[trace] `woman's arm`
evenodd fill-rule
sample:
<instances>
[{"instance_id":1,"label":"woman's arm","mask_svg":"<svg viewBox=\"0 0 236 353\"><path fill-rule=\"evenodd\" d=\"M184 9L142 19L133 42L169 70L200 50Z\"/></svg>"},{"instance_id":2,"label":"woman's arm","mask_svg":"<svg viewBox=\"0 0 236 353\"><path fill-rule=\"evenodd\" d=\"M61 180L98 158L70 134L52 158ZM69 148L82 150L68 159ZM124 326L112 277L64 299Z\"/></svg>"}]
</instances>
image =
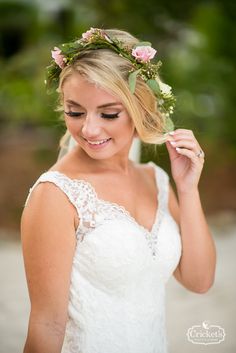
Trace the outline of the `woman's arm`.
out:
<instances>
[{"instance_id":1,"label":"woman's arm","mask_svg":"<svg viewBox=\"0 0 236 353\"><path fill-rule=\"evenodd\" d=\"M23 212L21 222L21 236L26 275L31 305L27 339L25 344L24 353L57 353L61 352L64 336L67 317L67 311L69 296L69 289L73 255L75 248L75 229L74 225L75 213L75 209L64 194L53 184L47 183L39 184L32 193L28 203Z\"/></svg>"},{"instance_id":2,"label":"woman's arm","mask_svg":"<svg viewBox=\"0 0 236 353\"><path fill-rule=\"evenodd\" d=\"M204 155L199 144L191 130L183 129L178 129L168 134L166 145L170 158L172 175L176 185L179 206L172 190L171 192L171 202L177 211L182 240L182 248L183 250L179 265L175 272L175 277L187 288L198 293L204 293L213 285L216 263L216 249L205 218L202 208L199 194L198 185L204 163Z\"/></svg>"},{"instance_id":3,"label":"woman's arm","mask_svg":"<svg viewBox=\"0 0 236 353\"><path fill-rule=\"evenodd\" d=\"M214 281L216 261L216 253L215 246L202 209L200 198L198 190L192 191L188 193L178 193L179 205L173 190L170 185L169 207L173 216L179 225L181 234L182 244L182 255L178 266L174 272L175 277L183 286L192 291L198 293L205 293L212 285Z\"/></svg>"}]
</instances>

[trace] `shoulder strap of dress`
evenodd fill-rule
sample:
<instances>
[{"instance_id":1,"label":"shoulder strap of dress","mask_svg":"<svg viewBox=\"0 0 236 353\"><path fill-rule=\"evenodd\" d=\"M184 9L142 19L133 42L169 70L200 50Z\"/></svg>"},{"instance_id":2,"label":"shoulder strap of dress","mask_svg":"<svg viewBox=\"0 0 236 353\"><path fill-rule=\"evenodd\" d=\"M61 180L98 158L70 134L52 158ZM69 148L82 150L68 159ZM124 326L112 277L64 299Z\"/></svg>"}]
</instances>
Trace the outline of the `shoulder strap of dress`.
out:
<instances>
[{"instance_id":1,"label":"shoulder strap of dress","mask_svg":"<svg viewBox=\"0 0 236 353\"><path fill-rule=\"evenodd\" d=\"M169 176L167 172L163 169L152 162L148 162L154 167L155 171L156 183L158 190L158 200L160 204L159 206L164 209L168 209L169 191Z\"/></svg>"},{"instance_id":2,"label":"shoulder strap of dress","mask_svg":"<svg viewBox=\"0 0 236 353\"><path fill-rule=\"evenodd\" d=\"M39 183L44 182L49 182L53 183L58 187L65 193L69 200L74 206L77 211L80 221L77 231L84 233L93 223L95 221L93 220L96 208L96 203L97 201L96 194L92 186L87 181L78 179L72 179L68 177L62 173L57 171L47 171L40 176L30 189L26 200L25 205L26 206L32 192Z\"/></svg>"},{"instance_id":3,"label":"shoulder strap of dress","mask_svg":"<svg viewBox=\"0 0 236 353\"><path fill-rule=\"evenodd\" d=\"M86 204L88 208L88 199L92 201L93 197L91 197L93 193L87 182L80 180L71 179L62 173L55 171L47 171L40 176L30 189L24 206L26 206L30 197L32 192L39 183L46 182L50 182L54 184L61 189L61 191L65 193L71 203L73 204L77 211L80 219L82 220L82 210Z\"/></svg>"}]
</instances>

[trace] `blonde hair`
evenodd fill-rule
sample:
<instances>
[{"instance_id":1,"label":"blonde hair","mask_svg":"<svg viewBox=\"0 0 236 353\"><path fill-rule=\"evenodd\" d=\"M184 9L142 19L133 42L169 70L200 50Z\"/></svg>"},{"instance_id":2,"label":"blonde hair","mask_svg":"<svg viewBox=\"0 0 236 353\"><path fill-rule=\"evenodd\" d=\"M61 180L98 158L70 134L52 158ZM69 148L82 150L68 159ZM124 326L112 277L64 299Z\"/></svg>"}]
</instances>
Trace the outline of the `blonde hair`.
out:
<instances>
[{"instance_id":1,"label":"blonde hair","mask_svg":"<svg viewBox=\"0 0 236 353\"><path fill-rule=\"evenodd\" d=\"M82 52L74 63L65 67L61 72L58 90L60 97L60 105L57 110L62 111L63 89L63 84L67 78L76 72L85 77L88 81L93 83L118 97L122 102L133 122L139 137L144 143L153 144L162 144L166 139L164 135L165 131L165 117L158 109L158 102L156 97L152 91L144 81L138 76L134 95L131 93L128 84L128 76L132 67L132 63L111 50L107 49L99 49L97 50L89 50ZM130 49L140 41L127 32L114 29L104 30L111 38L115 38L124 43ZM63 148L70 135L67 130L65 135L61 138L60 145Z\"/></svg>"}]
</instances>

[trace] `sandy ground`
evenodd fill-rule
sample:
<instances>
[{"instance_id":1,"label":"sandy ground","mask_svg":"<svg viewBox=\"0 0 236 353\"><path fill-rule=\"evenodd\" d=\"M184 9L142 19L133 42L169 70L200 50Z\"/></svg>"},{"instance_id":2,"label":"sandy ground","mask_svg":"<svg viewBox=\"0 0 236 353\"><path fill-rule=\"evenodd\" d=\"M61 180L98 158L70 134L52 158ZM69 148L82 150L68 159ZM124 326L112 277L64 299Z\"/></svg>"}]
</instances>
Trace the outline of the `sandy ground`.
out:
<instances>
[{"instance_id":1,"label":"sandy ground","mask_svg":"<svg viewBox=\"0 0 236 353\"><path fill-rule=\"evenodd\" d=\"M236 293L235 273L236 267L235 263L236 239L236 220L234 216L224 215L220 217L216 217L210 222L214 237L217 249L217 268L214 286L206 294L198 294L188 291L184 288L172 277L167 284L167 296L166 300L167 314L167 328L169 343L169 353L219 353L236 353L236 307L235 303ZM0 294L0 353L17 353L22 352L27 329L27 323L29 312L29 303L24 271L23 262L20 243L15 241L6 241L6 239L0 237L0 281L1 285ZM186 334L188 329L195 325L201 325L205 320L211 325L220 325L225 331L226 336L224 341L218 344L194 344L188 341Z\"/></svg>"}]
</instances>

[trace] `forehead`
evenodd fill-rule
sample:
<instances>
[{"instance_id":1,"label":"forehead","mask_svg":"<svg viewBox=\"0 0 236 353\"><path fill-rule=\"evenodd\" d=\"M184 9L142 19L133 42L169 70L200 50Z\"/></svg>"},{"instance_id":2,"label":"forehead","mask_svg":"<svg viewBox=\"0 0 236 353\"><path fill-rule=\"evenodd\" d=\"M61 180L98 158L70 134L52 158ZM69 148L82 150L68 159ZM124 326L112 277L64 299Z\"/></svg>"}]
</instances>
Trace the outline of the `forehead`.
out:
<instances>
[{"instance_id":1,"label":"forehead","mask_svg":"<svg viewBox=\"0 0 236 353\"><path fill-rule=\"evenodd\" d=\"M81 104L81 105L85 104L89 104L91 105L95 104L96 106L105 104L109 102L116 102L121 104L120 100L114 95L110 93L96 84L88 81L87 79L78 73L73 73L68 77L66 78L62 86L62 90L64 101L68 100L72 100Z\"/></svg>"}]
</instances>

